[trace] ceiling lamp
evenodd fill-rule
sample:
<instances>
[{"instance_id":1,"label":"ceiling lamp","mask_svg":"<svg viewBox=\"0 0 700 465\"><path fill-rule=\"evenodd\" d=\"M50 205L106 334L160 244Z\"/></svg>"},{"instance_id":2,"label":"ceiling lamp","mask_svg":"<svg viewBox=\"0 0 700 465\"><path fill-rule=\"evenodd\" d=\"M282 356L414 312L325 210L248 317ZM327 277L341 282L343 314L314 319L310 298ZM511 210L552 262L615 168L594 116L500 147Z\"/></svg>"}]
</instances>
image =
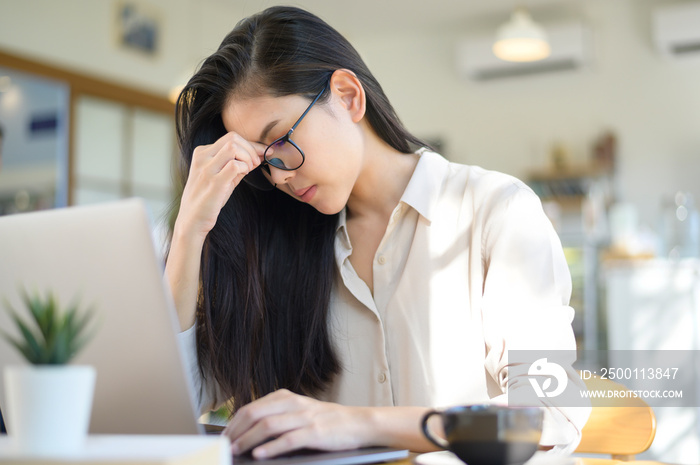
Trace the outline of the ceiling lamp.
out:
<instances>
[{"instance_id":1,"label":"ceiling lamp","mask_svg":"<svg viewBox=\"0 0 700 465\"><path fill-rule=\"evenodd\" d=\"M545 31L542 27L535 23L525 9L519 8L514 11L510 20L499 28L497 32L497 38L492 49L495 55L499 58L506 61L523 62L542 60L550 55L550 48Z\"/></svg>"}]
</instances>

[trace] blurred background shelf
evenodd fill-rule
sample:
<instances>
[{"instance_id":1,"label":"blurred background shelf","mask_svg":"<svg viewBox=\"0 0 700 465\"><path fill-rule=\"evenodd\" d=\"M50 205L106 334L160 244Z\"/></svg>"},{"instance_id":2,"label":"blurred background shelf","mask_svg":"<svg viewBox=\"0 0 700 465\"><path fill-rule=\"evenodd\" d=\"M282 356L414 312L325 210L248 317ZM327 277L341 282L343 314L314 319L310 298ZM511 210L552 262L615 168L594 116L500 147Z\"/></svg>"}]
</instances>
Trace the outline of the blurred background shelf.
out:
<instances>
[{"instance_id":1,"label":"blurred background shelf","mask_svg":"<svg viewBox=\"0 0 700 465\"><path fill-rule=\"evenodd\" d=\"M637 360L631 361L639 366L650 363L649 350L660 351L657 357L665 357L659 364L668 362L662 351L698 351L700 347L700 259L692 258L678 260L657 258L648 260L606 260L602 268L606 291L606 320L608 331L607 338L609 346L610 366L620 366L616 357L624 350L639 355ZM660 460L673 463L700 463L700 366L695 358L693 363L695 371L683 386L670 380L665 388L684 391L685 402L694 407L663 407L654 409L657 419L657 433L651 448L637 459L642 460Z\"/></svg>"},{"instance_id":2,"label":"blurred background shelf","mask_svg":"<svg viewBox=\"0 0 700 465\"><path fill-rule=\"evenodd\" d=\"M599 252L609 244L609 235L607 225L607 212L614 199L614 172L611 164L594 163L573 165L558 161L556 148L551 155L552 167L530 171L526 181L540 197L543 203L543 207L560 237L572 279L572 294L570 304L576 311L573 325L579 351L584 357L589 357L606 346L600 313L600 270ZM584 360L586 364L597 364L600 360Z\"/></svg>"}]
</instances>

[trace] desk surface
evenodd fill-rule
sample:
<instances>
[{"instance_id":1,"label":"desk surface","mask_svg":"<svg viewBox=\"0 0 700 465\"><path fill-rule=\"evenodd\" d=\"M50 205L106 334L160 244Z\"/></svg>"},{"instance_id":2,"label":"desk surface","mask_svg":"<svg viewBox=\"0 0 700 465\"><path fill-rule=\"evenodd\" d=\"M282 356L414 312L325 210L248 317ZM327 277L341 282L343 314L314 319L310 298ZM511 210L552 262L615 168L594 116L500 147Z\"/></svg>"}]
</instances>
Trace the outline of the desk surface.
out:
<instances>
[{"instance_id":1,"label":"desk surface","mask_svg":"<svg viewBox=\"0 0 700 465\"><path fill-rule=\"evenodd\" d=\"M537 455L524 465L554 465L558 464L575 465L672 465L664 462L650 461L624 461L614 460L610 458L593 458L589 457L565 456ZM415 459L421 454L411 454L411 456L404 460L392 462L385 465L420 465L420 459ZM460 464L463 465L460 461L455 461L454 465Z\"/></svg>"},{"instance_id":2,"label":"desk surface","mask_svg":"<svg viewBox=\"0 0 700 465\"><path fill-rule=\"evenodd\" d=\"M228 446L228 442L216 436L123 436L98 435L89 437L87 448L79 453L62 459L48 457L28 457L17 452L7 436L0 436L0 465L64 465L68 464L91 465L219 465L231 465L231 458ZM605 458L565 457L539 453L524 465L669 465L661 462L643 461L623 462ZM385 465L429 465L426 461L419 458L420 454L412 453L408 458L399 461L389 462ZM465 465L453 457L451 464L449 460L436 460L434 465Z\"/></svg>"},{"instance_id":3,"label":"desk surface","mask_svg":"<svg viewBox=\"0 0 700 465\"><path fill-rule=\"evenodd\" d=\"M18 451L11 437L2 435L0 439L0 465L135 465L231 465L230 446L228 440L220 436L212 435L90 435L82 450L58 457L29 454Z\"/></svg>"}]
</instances>

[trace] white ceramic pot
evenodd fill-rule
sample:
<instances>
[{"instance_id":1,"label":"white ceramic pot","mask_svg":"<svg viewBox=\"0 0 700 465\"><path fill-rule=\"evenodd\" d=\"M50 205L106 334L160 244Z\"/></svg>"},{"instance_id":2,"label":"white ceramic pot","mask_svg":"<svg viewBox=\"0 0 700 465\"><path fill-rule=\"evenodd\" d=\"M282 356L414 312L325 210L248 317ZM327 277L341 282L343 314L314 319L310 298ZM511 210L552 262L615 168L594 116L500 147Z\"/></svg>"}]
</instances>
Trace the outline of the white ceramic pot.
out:
<instances>
[{"instance_id":1,"label":"white ceramic pot","mask_svg":"<svg viewBox=\"0 0 700 465\"><path fill-rule=\"evenodd\" d=\"M7 430L14 446L19 452L31 455L58 455L74 453L83 447L88 431L93 398L96 374L95 370L92 366L52 365L7 366L4 371L7 411Z\"/></svg>"}]
</instances>

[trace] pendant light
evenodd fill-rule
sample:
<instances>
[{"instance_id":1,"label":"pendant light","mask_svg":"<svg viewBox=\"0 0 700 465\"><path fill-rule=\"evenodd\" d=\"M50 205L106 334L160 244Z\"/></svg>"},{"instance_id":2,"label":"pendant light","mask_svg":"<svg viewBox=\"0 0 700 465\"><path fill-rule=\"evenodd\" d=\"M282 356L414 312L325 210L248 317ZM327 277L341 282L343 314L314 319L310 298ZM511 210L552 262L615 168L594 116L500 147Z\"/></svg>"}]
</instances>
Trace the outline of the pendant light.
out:
<instances>
[{"instance_id":1,"label":"pendant light","mask_svg":"<svg viewBox=\"0 0 700 465\"><path fill-rule=\"evenodd\" d=\"M499 28L497 32L497 38L492 49L495 55L499 58L506 61L521 62L537 61L546 58L550 55L550 47L544 29L533 21L528 12L522 8L518 8L513 13L510 20Z\"/></svg>"}]
</instances>

